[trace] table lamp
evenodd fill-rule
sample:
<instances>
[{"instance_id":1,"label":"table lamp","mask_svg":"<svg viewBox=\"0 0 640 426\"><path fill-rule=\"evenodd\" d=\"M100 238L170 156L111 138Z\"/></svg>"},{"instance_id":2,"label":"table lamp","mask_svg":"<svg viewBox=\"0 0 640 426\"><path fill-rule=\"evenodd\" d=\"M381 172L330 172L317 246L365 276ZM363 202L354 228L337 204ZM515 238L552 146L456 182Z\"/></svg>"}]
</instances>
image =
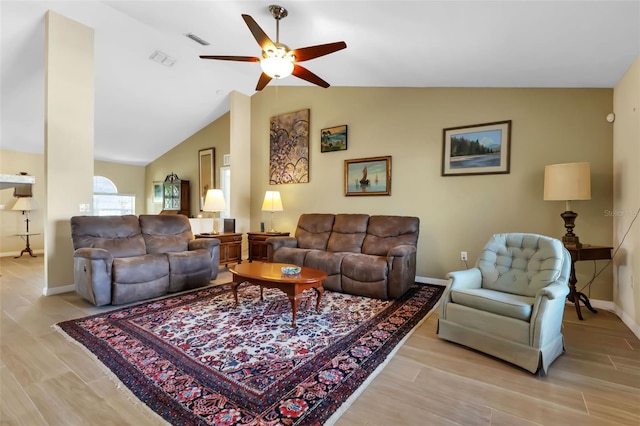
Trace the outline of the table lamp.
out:
<instances>
[{"instance_id":1,"label":"table lamp","mask_svg":"<svg viewBox=\"0 0 640 426\"><path fill-rule=\"evenodd\" d=\"M213 212L213 231L210 233L215 235L219 234L218 229L216 225L216 212L222 211L226 210L226 205L223 193L221 189L209 189L206 194L204 204L202 210L209 212Z\"/></svg>"},{"instance_id":2,"label":"table lamp","mask_svg":"<svg viewBox=\"0 0 640 426\"><path fill-rule=\"evenodd\" d=\"M569 163L549 165L545 166L544 189L544 200L559 201L565 201L567 210L560 215L564 220L567 232L562 238L563 243L568 246L577 247L581 247L578 236L574 234L575 220L578 215L571 210L570 202L573 200L591 200L590 170L590 164L586 162L578 162L574 163Z\"/></svg>"},{"instance_id":3,"label":"table lamp","mask_svg":"<svg viewBox=\"0 0 640 426\"><path fill-rule=\"evenodd\" d=\"M276 211L283 211L283 207L279 191L266 191L266 192L261 211L271 211L271 229L267 232L274 233L278 232L273 228L273 213Z\"/></svg>"}]
</instances>

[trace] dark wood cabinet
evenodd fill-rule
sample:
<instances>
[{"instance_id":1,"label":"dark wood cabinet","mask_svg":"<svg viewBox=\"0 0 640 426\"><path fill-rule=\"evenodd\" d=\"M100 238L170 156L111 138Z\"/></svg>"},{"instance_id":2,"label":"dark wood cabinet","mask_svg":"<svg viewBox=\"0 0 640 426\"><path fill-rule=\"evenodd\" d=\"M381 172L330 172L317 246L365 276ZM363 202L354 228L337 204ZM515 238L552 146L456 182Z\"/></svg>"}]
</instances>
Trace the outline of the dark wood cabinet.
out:
<instances>
[{"instance_id":1,"label":"dark wood cabinet","mask_svg":"<svg viewBox=\"0 0 640 426\"><path fill-rule=\"evenodd\" d=\"M266 262L268 259L267 254L267 250L266 239L270 237L283 236L288 236L291 234L288 232L278 232L274 233L258 232L248 232L248 258L251 263L253 260Z\"/></svg>"},{"instance_id":2,"label":"dark wood cabinet","mask_svg":"<svg viewBox=\"0 0 640 426\"><path fill-rule=\"evenodd\" d=\"M160 214L182 214L190 218L190 184L188 180L182 180L178 178L178 176L173 173L168 175L163 183L163 209Z\"/></svg>"},{"instance_id":3,"label":"dark wood cabinet","mask_svg":"<svg viewBox=\"0 0 640 426\"><path fill-rule=\"evenodd\" d=\"M199 234L195 235L195 238L216 238L220 240L219 253L220 251L220 265L228 266L229 263L242 263L242 233L222 233L220 234Z\"/></svg>"}]
</instances>

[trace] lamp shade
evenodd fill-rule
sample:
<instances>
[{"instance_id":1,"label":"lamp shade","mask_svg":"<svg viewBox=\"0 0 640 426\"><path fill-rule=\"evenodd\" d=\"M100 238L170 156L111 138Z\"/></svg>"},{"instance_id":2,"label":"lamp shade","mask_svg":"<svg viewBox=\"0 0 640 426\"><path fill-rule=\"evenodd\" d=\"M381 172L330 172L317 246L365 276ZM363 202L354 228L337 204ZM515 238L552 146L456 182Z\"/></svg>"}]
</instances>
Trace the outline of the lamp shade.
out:
<instances>
[{"instance_id":1,"label":"lamp shade","mask_svg":"<svg viewBox=\"0 0 640 426\"><path fill-rule=\"evenodd\" d=\"M590 165L588 162L578 162L576 163L569 163L549 165L545 166L544 189L544 200L557 200L561 201L580 200L591 200Z\"/></svg>"},{"instance_id":2,"label":"lamp shade","mask_svg":"<svg viewBox=\"0 0 640 426\"><path fill-rule=\"evenodd\" d=\"M12 208L12 210L21 211L29 211L38 210L39 206L37 202L31 197L20 197Z\"/></svg>"},{"instance_id":3,"label":"lamp shade","mask_svg":"<svg viewBox=\"0 0 640 426\"><path fill-rule=\"evenodd\" d=\"M207 191L202 211L209 211L213 212L226 210L226 203L224 197L223 191L220 189L210 189Z\"/></svg>"},{"instance_id":4,"label":"lamp shade","mask_svg":"<svg viewBox=\"0 0 640 426\"><path fill-rule=\"evenodd\" d=\"M265 196L262 207L262 211L272 211L270 212L279 211L283 211L283 207L279 191L266 191Z\"/></svg>"}]
</instances>

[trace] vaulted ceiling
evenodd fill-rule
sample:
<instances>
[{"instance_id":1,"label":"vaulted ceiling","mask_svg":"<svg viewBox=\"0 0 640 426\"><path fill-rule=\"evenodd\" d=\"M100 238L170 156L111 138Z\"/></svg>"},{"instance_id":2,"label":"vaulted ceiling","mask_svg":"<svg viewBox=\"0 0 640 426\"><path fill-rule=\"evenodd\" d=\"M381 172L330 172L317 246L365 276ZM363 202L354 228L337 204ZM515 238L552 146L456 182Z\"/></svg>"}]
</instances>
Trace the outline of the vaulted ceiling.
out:
<instances>
[{"instance_id":1,"label":"vaulted ceiling","mask_svg":"<svg viewBox=\"0 0 640 426\"><path fill-rule=\"evenodd\" d=\"M493 1L316 1L312 0L262 1L94 1L0 1L0 148L41 154L44 150L44 15L49 9L95 29L95 159L140 165L146 165L229 110L229 93L234 90L252 95L261 71L258 63L199 60L199 55L229 55L260 56L260 49L240 15L249 13L274 41L276 24L267 7L275 3L285 7L290 15L280 22L280 41L293 48L344 40L348 48L303 64L334 86L406 87L567 87L612 88L640 53L640 1L533 1L515 0ZM176 59L169 68L149 59L156 50ZM304 86L312 85L293 76L270 84ZM185 36L190 32L211 43L202 47Z\"/></svg>"}]
</instances>

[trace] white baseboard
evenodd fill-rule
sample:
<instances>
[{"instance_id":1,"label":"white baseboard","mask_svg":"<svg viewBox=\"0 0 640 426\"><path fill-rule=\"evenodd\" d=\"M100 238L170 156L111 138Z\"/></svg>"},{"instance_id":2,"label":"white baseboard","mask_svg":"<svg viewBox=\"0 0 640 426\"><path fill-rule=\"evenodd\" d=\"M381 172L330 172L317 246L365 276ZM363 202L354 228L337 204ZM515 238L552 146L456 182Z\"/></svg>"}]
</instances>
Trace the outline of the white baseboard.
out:
<instances>
[{"instance_id":1,"label":"white baseboard","mask_svg":"<svg viewBox=\"0 0 640 426\"><path fill-rule=\"evenodd\" d=\"M71 292L75 291L75 287L74 283L69 285L50 288L47 287L43 288L43 294L44 296L48 296Z\"/></svg>"},{"instance_id":2,"label":"white baseboard","mask_svg":"<svg viewBox=\"0 0 640 426\"><path fill-rule=\"evenodd\" d=\"M436 285L445 286L450 282L447 280L429 277L424 277L416 276L415 281L421 283L431 284Z\"/></svg>"}]
</instances>

